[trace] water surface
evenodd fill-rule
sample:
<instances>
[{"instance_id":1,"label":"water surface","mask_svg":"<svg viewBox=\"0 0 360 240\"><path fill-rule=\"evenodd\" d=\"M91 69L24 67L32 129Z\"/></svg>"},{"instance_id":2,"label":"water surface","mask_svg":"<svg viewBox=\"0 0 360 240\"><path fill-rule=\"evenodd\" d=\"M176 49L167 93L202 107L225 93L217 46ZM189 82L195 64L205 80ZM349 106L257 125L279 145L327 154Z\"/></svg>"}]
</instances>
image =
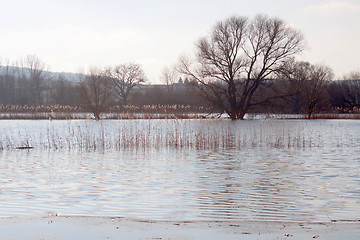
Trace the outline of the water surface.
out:
<instances>
[{"instance_id":1,"label":"water surface","mask_svg":"<svg viewBox=\"0 0 360 240\"><path fill-rule=\"evenodd\" d=\"M328 221L332 219L359 219L360 205L360 130L359 121L347 120L315 121L293 120L250 121L196 120L177 121L173 120L89 121L19 121L0 121L1 142L0 159L0 216L40 215L49 212L58 212L64 215L113 216L143 219L174 220L251 220L302 221ZM15 147L26 145L34 148L29 150L19 150Z\"/></svg>"}]
</instances>

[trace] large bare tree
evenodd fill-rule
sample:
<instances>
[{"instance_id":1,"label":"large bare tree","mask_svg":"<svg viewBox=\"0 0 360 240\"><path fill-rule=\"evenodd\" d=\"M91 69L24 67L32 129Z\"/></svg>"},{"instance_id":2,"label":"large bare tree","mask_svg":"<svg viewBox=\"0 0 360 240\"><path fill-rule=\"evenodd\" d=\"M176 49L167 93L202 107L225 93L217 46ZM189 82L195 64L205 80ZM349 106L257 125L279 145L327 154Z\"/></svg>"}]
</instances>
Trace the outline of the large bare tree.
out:
<instances>
[{"instance_id":1,"label":"large bare tree","mask_svg":"<svg viewBox=\"0 0 360 240\"><path fill-rule=\"evenodd\" d=\"M225 111L231 119L243 119L245 114L255 105L258 104L253 98L260 86L266 86L268 80L281 71L285 63L295 55L302 51L304 44L303 37L301 33L280 19L260 15L251 20L244 17L231 17L223 21L217 23L213 28L210 36L202 38L196 45L197 53L197 57L194 62L183 58L180 63L180 72L188 76L191 82L196 82L196 85L207 99Z\"/></svg>"},{"instance_id":2,"label":"large bare tree","mask_svg":"<svg viewBox=\"0 0 360 240\"><path fill-rule=\"evenodd\" d=\"M92 112L96 120L99 120L101 113L105 111L109 106L111 102L112 89L110 79L100 70L96 68L90 68L90 74L86 76L80 81L79 86L79 94L84 106L87 110Z\"/></svg>"},{"instance_id":3,"label":"large bare tree","mask_svg":"<svg viewBox=\"0 0 360 240\"><path fill-rule=\"evenodd\" d=\"M145 75L142 67L138 64L132 63L127 64L123 64L113 67L109 67L106 71L107 76L112 79L114 94L115 98L120 104L127 105L129 101L130 94L134 87L140 84L145 82Z\"/></svg>"}]
</instances>

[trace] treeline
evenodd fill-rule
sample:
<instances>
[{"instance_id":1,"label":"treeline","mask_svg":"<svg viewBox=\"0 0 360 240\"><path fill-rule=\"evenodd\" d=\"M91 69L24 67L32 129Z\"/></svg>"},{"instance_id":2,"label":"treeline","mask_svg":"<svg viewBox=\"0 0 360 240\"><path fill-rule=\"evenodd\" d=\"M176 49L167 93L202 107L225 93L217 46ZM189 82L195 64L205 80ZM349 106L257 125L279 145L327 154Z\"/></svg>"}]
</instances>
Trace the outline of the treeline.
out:
<instances>
[{"instance_id":1,"label":"treeline","mask_svg":"<svg viewBox=\"0 0 360 240\"><path fill-rule=\"evenodd\" d=\"M0 106L3 111L10 109L37 111L56 105L58 109L89 112L99 120L101 113L117 111L165 111L172 109L185 109L189 111L204 111L219 113L226 113L231 120L243 119L247 113L277 113L306 114L309 119L316 113L360 113L360 72L351 73L340 80L334 81L334 73L328 66L315 64L296 60L296 56L305 49L305 41L301 32L280 19L261 15L251 18L234 16L216 23L209 35L202 38L195 44L196 50L193 58L182 57L174 68L165 68L161 76L162 85L150 85L141 66L135 63L128 63L102 68L90 68L86 74L54 74L49 71L49 67L33 54L12 64L4 64L0 69Z\"/></svg>"},{"instance_id":2,"label":"treeline","mask_svg":"<svg viewBox=\"0 0 360 240\"><path fill-rule=\"evenodd\" d=\"M70 106L78 110L81 108L86 109L88 104L82 91L82 86L92 78L101 85L103 91L105 86L110 91L105 91L107 101L106 108L112 107L117 110L120 106L131 105L137 106L152 105L179 105L199 107L208 105L207 103L193 92L186 84L181 83L152 85L147 83L145 75L142 70L140 65L136 64L124 64L100 70L96 69L92 69L86 74L53 73L49 71L49 67L33 54L12 64L8 64L0 66L0 104L3 110L6 109L10 110L21 109L10 106L34 106L27 109L44 109L38 106L49 106L53 105L66 106ZM90 98L94 98L96 94L91 94ZM58 108L61 109L70 109L68 108Z\"/></svg>"},{"instance_id":3,"label":"treeline","mask_svg":"<svg viewBox=\"0 0 360 240\"><path fill-rule=\"evenodd\" d=\"M270 103L265 103L252 109L250 112L263 113L273 113L296 114L306 114L310 119L312 114L317 113L357 114L360 114L360 78L356 77L357 78L346 78L342 80L335 80L320 84L315 82L310 81L306 84L311 86L302 86L293 94L276 99ZM260 88L258 98L263 99L267 99L271 96L273 91L267 88ZM292 83L292 80L286 80L284 84L284 80L276 80L281 87L292 88L292 86L298 83Z\"/></svg>"},{"instance_id":4,"label":"treeline","mask_svg":"<svg viewBox=\"0 0 360 240\"><path fill-rule=\"evenodd\" d=\"M136 64L124 64L104 69L100 71L92 71L88 74L57 74L51 73L46 65L35 56L29 56L15 64L0 67L0 97L1 111L23 111L27 109L31 111L40 111L48 106L55 105L62 106L57 108L61 111L85 111L94 112L90 104L95 104L96 92L106 95L106 103L96 109L99 113L109 111L126 111L144 109L140 106L175 106L188 106L184 108L193 111L197 109L206 109L215 113L220 113L224 111L221 106L215 104L205 97L203 90L196 81L183 80L180 75L176 75L176 80L169 81L169 72L164 73L163 84L155 85L147 84L145 76L140 66ZM360 113L360 73L354 72L337 81L314 81L314 79L302 80L300 85L295 76L268 80L259 88L254 97L254 101L259 103L249 109L249 113L275 113L308 114L309 116L313 113ZM280 91L288 93L269 101L268 98ZM101 90L96 90L95 84L100 84ZM32 106L34 107L21 108L13 106ZM151 109L158 112L160 108L155 107ZM137 73L130 77L130 73Z\"/></svg>"}]
</instances>

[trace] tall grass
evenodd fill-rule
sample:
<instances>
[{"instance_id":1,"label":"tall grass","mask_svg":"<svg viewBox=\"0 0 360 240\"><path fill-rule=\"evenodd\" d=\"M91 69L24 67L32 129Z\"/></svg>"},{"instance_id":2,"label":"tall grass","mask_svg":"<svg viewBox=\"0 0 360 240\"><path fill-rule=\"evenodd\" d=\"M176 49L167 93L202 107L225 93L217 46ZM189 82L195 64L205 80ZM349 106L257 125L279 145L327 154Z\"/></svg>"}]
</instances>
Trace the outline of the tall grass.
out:
<instances>
[{"instance_id":1,"label":"tall grass","mask_svg":"<svg viewBox=\"0 0 360 240\"><path fill-rule=\"evenodd\" d=\"M321 134L304 131L303 127L291 127L286 123L274 126L272 121L262 121L234 122L223 120L182 120L178 119L168 120L163 120L142 120L102 121L98 122L92 121L79 121L73 122L69 121L61 125L48 124L46 128L32 129L19 129L15 131L5 131L0 137L0 149L8 150L28 147L44 150L82 150L87 151L108 150L141 149L145 150L154 149L207 149L211 150L222 149L233 149L256 148L303 149L322 146Z\"/></svg>"}]
</instances>

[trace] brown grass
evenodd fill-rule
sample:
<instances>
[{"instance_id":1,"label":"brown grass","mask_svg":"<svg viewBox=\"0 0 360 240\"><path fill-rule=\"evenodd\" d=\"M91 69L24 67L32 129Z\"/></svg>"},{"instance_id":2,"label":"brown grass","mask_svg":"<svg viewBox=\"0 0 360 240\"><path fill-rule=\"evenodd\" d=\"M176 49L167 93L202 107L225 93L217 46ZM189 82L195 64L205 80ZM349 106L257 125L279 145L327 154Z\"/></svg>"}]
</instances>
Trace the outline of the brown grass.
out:
<instances>
[{"instance_id":1,"label":"brown grass","mask_svg":"<svg viewBox=\"0 0 360 240\"><path fill-rule=\"evenodd\" d=\"M148 105L140 106L126 105L124 106L115 106L108 109L108 110L101 114L102 119L191 119L203 118L209 109L202 107L198 107L187 105ZM54 120L85 119L89 119L93 118L91 113L89 113L80 107L74 106L64 106L58 105L42 106L31 106L23 105L25 106L9 105L0 105L0 119L22 119L45 120L49 119Z\"/></svg>"}]
</instances>

